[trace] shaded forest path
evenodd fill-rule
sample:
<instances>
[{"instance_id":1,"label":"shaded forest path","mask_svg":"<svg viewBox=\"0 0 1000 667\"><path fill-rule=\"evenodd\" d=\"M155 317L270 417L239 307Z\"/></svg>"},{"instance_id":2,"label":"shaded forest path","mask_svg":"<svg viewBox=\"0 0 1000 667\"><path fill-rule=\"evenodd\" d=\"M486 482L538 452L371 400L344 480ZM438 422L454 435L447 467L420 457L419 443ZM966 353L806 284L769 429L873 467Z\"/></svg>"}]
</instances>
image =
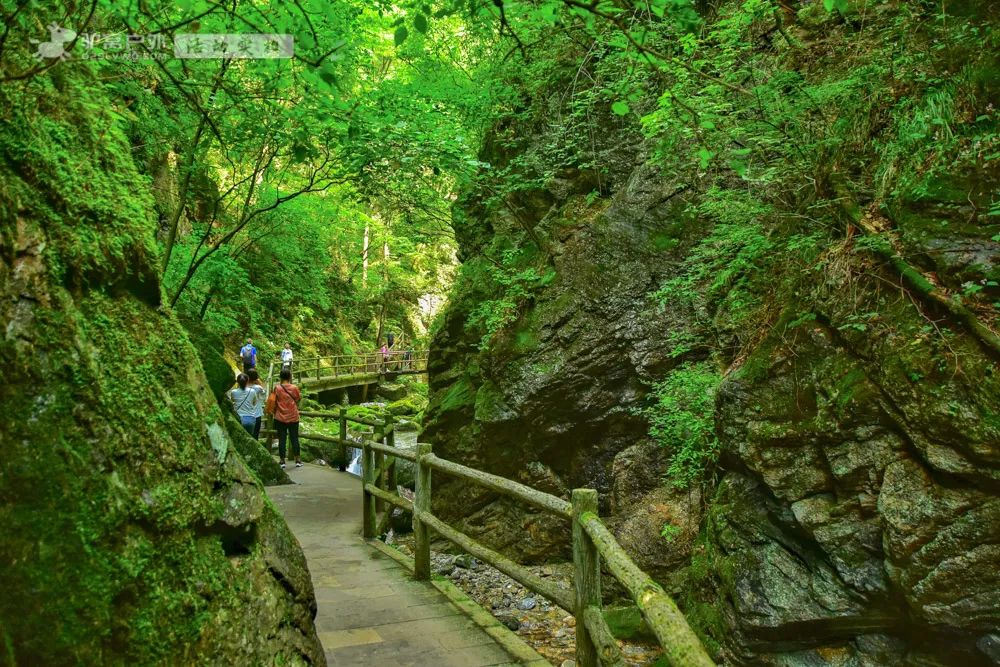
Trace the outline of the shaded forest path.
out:
<instances>
[{"instance_id":1,"label":"shaded forest path","mask_svg":"<svg viewBox=\"0 0 1000 667\"><path fill-rule=\"evenodd\" d=\"M329 665L424 665L464 667L514 664L514 660L495 641L428 582L416 582L403 566L365 544L361 536L362 511L360 479L320 466L310 464L288 471L295 484L271 487L266 490L302 546L306 556L318 603L317 630Z\"/></svg>"}]
</instances>

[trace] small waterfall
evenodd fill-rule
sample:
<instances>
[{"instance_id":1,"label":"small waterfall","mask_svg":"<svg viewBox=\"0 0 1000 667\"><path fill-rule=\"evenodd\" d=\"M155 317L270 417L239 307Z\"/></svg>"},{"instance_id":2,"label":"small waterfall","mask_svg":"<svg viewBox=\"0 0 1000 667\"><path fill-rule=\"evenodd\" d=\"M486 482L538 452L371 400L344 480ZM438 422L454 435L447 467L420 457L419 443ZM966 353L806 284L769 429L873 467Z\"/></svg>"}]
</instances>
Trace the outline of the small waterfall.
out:
<instances>
[{"instance_id":1,"label":"small waterfall","mask_svg":"<svg viewBox=\"0 0 1000 667\"><path fill-rule=\"evenodd\" d=\"M362 467L361 462L362 450L358 448L348 447L347 450L350 457L350 462L346 468L346 472L361 477L362 475Z\"/></svg>"},{"instance_id":2,"label":"small waterfall","mask_svg":"<svg viewBox=\"0 0 1000 667\"><path fill-rule=\"evenodd\" d=\"M347 454L349 458L349 463L346 468L346 472L361 477L363 473L362 466L362 452L361 448L347 446ZM396 434L396 446L408 450L413 450L417 442L417 433L412 431L400 432Z\"/></svg>"}]
</instances>

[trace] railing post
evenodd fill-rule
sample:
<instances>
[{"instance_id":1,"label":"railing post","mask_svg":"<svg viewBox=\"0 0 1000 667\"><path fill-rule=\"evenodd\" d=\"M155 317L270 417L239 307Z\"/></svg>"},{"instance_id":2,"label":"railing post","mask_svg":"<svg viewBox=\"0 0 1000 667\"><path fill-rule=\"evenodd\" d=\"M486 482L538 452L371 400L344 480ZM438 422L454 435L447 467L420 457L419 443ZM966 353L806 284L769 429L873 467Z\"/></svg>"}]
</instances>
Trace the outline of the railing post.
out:
<instances>
[{"instance_id":1,"label":"railing post","mask_svg":"<svg viewBox=\"0 0 1000 667\"><path fill-rule=\"evenodd\" d=\"M316 363L316 375L317 381L320 377L320 364L321 358L317 356Z\"/></svg>"},{"instance_id":2,"label":"railing post","mask_svg":"<svg viewBox=\"0 0 1000 667\"><path fill-rule=\"evenodd\" d=\"M388 464L386 490L392 493L396 493L397 489L397 459L393 456ZM394 419L392 413L387 413L385 417L385 444L390 447L395 447L395 442Z\"/></svg>"},{"instance_id":3,"label":"railing post","mask_svg":"<svg viewBox=\"0 0 1000 667\"><path fill-rule=\"evenodd\" d=\"M416 580L429 580L431 571L430 566L430 545L428 528L420 519L421 513L425 512L429 513L431 508L431 468L424 460L432 451L432 445L425 443L417 443L416 475L414 505L412 524L415 538L414 547L414 574Z\"/></svg>"},{"instance_id":4,"label":"railing post","mask_svg":"<svg viewBox=\"0 0 1000 667\"><path fill-rule=\"evenodd\" d=\"M366 539L375 539L376 527L375 497L366 490L363 490L363 537ZM363 440L362 449L363 454L362 461L363 482L365 485L370 484L374 484L375 477L374 460L373 452L367 440Z\"/></svg>"},{"instance_id":5,"label":"railing post","mask_svg":"<svg viewBox=\"0 0 1000 667\"><path fill-rule=\"evenodd\" d=\"M339 471L345 471L349 462L346 460L347 452L347 407L342 405L339 409L339 435L341 442L340 446L341 460L339 467Z\"/></svg>"},{"instance_id":6,"label":"railing post","mask_svg":"<svg viewBox=\"0 0 1000 667\"><path fill-rule=\"evenodd\" d=\"M380 452L374 452L374 469L378 473L373 482L375 486L381 489L385 490L385 455ZM374 426L374 432L371 440L384 445L383 425ZM375 498L375 510L376 514L385 511L385 502L380 498Z\"/></svg>"},{"instance_id":7,"label":"railing post","mask_svg":"<svg viewBox=\"0 0 1000 667\"><path fill-rule=\"evenodd\" d=\"M572 542L574 566L576 635L576 664L582 667L597 667L599 663L597 649L586 628L584 613L588 606L601 607L600 576L600 556L596 547L584 530L580 522L580 516L586 512L598 513L598 495L595 489L574 489L571 496L572 508Z\"/></svg>"}]
</instances>

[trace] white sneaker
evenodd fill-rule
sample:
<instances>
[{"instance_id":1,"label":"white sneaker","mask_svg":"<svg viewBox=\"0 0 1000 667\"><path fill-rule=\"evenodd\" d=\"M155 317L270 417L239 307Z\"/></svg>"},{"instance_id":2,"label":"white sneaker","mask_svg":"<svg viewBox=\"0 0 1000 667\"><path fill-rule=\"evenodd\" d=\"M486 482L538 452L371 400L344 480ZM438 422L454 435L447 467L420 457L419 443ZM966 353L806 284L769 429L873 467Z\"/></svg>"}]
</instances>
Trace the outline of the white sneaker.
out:
<instances>
[{"instance_id":1,"label":"white sneaker","mask_svg":"<svg viewBox=\"0 0 1000 667\"><path fill-rule=\"evenodd\" d=\"M305 465L300 461L295 463L295 467L302 467Z\"/></svg>"},{"instance_id":2,"label":"white sneaker","mask_svg":"<svg viewBox=\"0 0 1000 667\"><path fill-rule=\"evenodd\" d=\"M282 461L281 463L280 461L280 468L284 469L286 467L286 463Z\"/></svg>"}]
</instances>

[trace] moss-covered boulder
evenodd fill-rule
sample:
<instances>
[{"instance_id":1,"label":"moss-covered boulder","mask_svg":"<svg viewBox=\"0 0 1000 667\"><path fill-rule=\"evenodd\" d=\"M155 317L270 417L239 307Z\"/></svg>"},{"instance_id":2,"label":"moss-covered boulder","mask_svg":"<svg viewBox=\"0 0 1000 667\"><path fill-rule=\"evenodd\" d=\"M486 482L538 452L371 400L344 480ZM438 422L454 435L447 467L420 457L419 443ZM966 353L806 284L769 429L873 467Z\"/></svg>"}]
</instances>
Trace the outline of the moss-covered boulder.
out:
<instances>
[{"instance_id":1,"label":"moss-covered boulder","mask_svg":"<svg viewBox=\"0 0 1000 667\"><path fill-rule=\"evenodd\" d=\"M210 332L204 327L198 323L187 321L184 325L191 343L194 347L204 370L211 391L217 398L221 398L226 391L233 387L236 370L224 357L225 346L221 337Z\"/></svg>"},{"instance_id":2,"label":"moss-covered boulder","mask_svg":"<svg viewBox=\"0 0 1000 667\"><path fill-rule=\"evenodd\" d=\"M225 421L228 434L236 450L246 464L263 484L267 486L292 483L287 474L279 465L261 442L253 439L243 428L235 414L227 413Z\"/></svg>"},{"instance_id":3,"label":"moss-covered boulder","mask_svg":"<svg viewBox=\"0 0 1000 667\"><path fill-rule=\"evenodd\" d=\"M376 396L389 401L396 401L405 398L408 392L408 387L402 383L394 382L384 382L379 384L376 390Z\"/></svg>"},{"instance_id":4,"label":"moss-covered boulder","mask_svg":"<svg viewBox=\"0 0 1000 667\"><path fill-rule=\"evenodd\" d=\"M299 546L234 447L201 363L177 319L162 304L149 182L134 169L131 148L86 66L60 67L16 84L0 86L0 157L0 367L4 368L0 397L6 415L0 423L0 649L5 664L253 664L314 665L326 663L313 624L315 603L307 567ZM9 47L3 64L25 72L34 64L26 55L21 63Z\"/></svg>"},{"instance_id":5,"label":"moss-covered boulder","mask_svg":"<svg viewBox=\"0 0 1000 667\"><path fill-rule=\"evenodd\" d=\"M410 395L391 403L385 408L394 416L412 416L417 414L426 408L428 401L426 397L418 395Z\"/></svg>"}]
</instances>

